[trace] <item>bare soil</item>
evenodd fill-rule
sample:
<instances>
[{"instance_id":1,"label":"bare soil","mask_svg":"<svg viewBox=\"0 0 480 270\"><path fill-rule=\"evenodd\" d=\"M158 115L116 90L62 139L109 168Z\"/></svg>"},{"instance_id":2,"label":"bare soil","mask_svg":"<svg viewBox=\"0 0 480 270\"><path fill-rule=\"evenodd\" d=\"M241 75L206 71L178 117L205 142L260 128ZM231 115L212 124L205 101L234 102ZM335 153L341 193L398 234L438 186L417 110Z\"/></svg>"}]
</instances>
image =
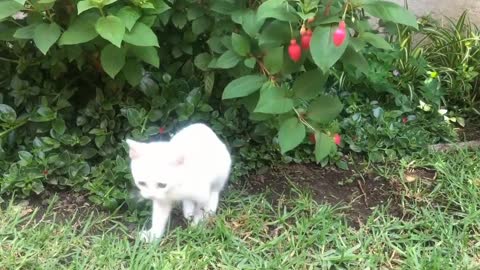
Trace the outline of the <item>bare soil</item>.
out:
<instances>
[{"instance_id":1,"label":"bare soil","mask_svg":"<svg viewBox=\"0 0 480 270\"><path fill-rule=\"evenodd\" d=\"M473 141L480 140L480 123L470 122L465 127L458 130L457 132L461 141Z\"/></svg>"},{"instance_id":2,"label":"bare soil","mask_svg":"<svg viewBox=\"0 0 480 270\"><path fill-rule=\"evenodd\" d=\"M295 187L305 192L310 192L314 200L320 204L328 203L343 208L343 212L354 227L360 226L372 213L376 207L389 205L390 213L396 216L401 216L402 212L398 202L397 191L399 187L383 178L371 174L361 175L356 173L352 170L343 170L332 167L327 167L323 168L315 164L291 164L274 168L264 173L255 175L246 180L244 184L250 192L257 193L268 193L273 195L271 196L273 203L281 195L291 196L293 191L292 187Z\"/></svg>"}]
</instances>

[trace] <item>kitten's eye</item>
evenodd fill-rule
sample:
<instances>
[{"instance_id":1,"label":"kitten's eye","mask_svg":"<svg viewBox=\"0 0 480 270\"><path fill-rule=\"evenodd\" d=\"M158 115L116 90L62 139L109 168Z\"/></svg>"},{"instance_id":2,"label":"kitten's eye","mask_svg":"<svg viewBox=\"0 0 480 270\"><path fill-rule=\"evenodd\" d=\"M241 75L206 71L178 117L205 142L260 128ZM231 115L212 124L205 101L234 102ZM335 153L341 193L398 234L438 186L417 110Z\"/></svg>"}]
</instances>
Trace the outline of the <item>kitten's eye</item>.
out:
<instances>
[{"instance_id":1,"label":"kitten's eye","mask_svg":"<svg viewBox=\"0 0 480 270\"><path fill-rule=\"evenodd\" d=\"M164 183L162 183L158 182L157 184L157 188L165 188L167 185Z\"/></svg>"},{"instance_id":2,"label":"kitten's eye","mask_svg":"<svg viewBox=\"0 0 480 270\"><path fill-rule=\"evenodd\" d=\"M139 180L138 185L145 187L146 186L146 182L140 181Z\"/></svg>"}]
</instances>

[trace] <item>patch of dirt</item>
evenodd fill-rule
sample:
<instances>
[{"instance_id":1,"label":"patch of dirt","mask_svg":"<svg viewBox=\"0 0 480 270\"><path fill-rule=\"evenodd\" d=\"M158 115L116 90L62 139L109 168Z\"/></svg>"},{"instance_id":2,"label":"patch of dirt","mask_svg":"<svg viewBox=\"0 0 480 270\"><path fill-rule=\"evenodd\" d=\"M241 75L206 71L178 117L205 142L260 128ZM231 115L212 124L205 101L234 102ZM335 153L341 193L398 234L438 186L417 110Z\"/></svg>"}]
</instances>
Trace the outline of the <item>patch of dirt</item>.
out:
<instances>
[{"instance_id":1,"label":"patch of dirt","mask_svg":"<svg viewBox=\"0 0 480 270\"><path fill-rule=\"evenodd\" d=\"M468 122L465 127L457 130L457 134L459 135L459 139L461 140L470 141L480 140L480 123Z\"/></svg>"},{"instance_id":2,"label":"patch of dirt","mask_svg":"<svg viewBox=\"0 0 480 270\"><path fill-rule=\"evenodd\" d=\"M251 177L244 183L247 189L254 193L272 193L272 200L275 202L282 194L288 196L292 194L292 187L296 186L299 189L312 193L314 199L320 204L327 203L333 205L347 206L344 212L353 226L358 227L370 216L375 208L379 206L390 204L390 214L397 216L402 216L402 211L396 196L399 187L393 185L384 179L371 175L364 175L360 176L351 170L342 170L332 167L323 168L314 164L292 164L278 167L261 174L258 174Z\"/></svg>"},{"instance_id":3,"label":"patch of dirt","mask_svg":"<svg viewBox=\"0 0 480 270\"><path fill-rule=\"evenodd\" d=\"M28 201L23 201L22 206L33 213L33 209L38 209L34 220L39 221L44 218L44 216L53 200L56 201L50 206L52 207L51 211L55 214L56 221L61 222L70 221L74 215L80 217L84 217L91 213L93 209L98 210L97 207L91 205L84 194L68 191L60 191L46 190L40 195L34 195L29 198Z\"/></svg>"},{"instance_id":4,"label":"patch of dirt","mask_svg":"<svg viewBox=\"0 0 480 270\"><path fill-rule=\"evenodd\" d=\"M47 220L52 221L53 217L51 216L45 218L45 213L47 212L52 199L56 196L57 197L56 201L52 204L51 212L55 214L55 223L70 222L74 217L73 224L74 227L80 227L83 221L93 213L100 215L108 216L113 213L88 201L87 195L71 191L55 190L57 191L47 190L39 196L33 196L28 200L18 202L22 208L22 216L30 214L36 209L36 214L33 219L37 222ZM177 207L172 212L169 227L171 229L178 227L186 227L187 224L184 219L180 209ZM138 228L144 226L148 229L151 225L150 215L149 213L147 220L140 220L137 222L128 222L124 219L122 219L122 223L127 227L129 231L134 231ZM122 215L123 208L117 215Z\"/></svg>"}]
</instances>

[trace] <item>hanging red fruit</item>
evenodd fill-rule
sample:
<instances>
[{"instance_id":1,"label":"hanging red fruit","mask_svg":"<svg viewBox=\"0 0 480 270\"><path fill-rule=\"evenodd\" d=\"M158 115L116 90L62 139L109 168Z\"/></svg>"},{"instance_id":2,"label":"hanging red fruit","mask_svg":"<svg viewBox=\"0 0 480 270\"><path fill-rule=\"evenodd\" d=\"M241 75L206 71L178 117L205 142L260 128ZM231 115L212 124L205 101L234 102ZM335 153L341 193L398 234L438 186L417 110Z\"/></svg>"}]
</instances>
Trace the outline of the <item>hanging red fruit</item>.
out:
<instances>
[{"instance_id":1,"label":"hanging red fruit","mask_svg":"<svg viewBox=\"0 0 480 270\"><path fill-rule=\"evenodd\" d=\"M315 134L311 133L308 138L311 143L315 144L316 142L316 138Z\"/></svg>"},{"instance_id":2,"label":"hanging red fruit","mask_svg":"<svg viewBox=\"0 0 480 270\"><path fill-rule=\"evenodd\" d=\"M338 28L336 30L333 35L333 42L336 47L338 47L342 45L345 39L347 34L346 31L346 25L344 21L340 21Z\"/></svg>"},{"instance_id":3,"label":"hanging red fruit","mask_svg":"<svg viewBox=\"0 0 480 270\"><path fill-rule=\"evenodd\" d=\"M310 47L310 43L312 35L312 31L309 29L304 33L306 34L302 35L301 42L301 46L303 49L308 50Z\"/></svg>"},{"instance_id":4,"label":"hanging red fruit","mask_svg":"<svg viewBox=\"0 0 480 270\"><path fill-rule=\"evenodd\" d=\"M336 145L340 145L341 141L341 136L339 134L335 134L333 140L334 138L334 142Z\"/></svg>"},{"instance_id":5,"label":"hanging red fruit","mask_svg":"<svg viewBox=\"0 0 480 270\"><path fill-rule=\"evenodd\" d=\"M301 56L301 49L299 45L297 43L295 39L292 39L289 46L288 51L290 57L292 61L297 62L300 60Z\"/></svg>"}]
</instances>

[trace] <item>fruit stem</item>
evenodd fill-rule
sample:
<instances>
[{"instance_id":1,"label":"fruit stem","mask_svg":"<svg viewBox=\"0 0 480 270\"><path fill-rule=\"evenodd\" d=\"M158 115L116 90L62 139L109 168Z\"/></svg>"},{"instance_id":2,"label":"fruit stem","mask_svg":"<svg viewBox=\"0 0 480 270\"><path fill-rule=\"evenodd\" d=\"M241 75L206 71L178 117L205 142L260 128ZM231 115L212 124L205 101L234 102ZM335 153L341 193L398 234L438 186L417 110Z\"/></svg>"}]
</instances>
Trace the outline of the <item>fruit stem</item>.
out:
<instances>
[{"instance_id":1,"label":"fruit stem","mask_svg":"<svg viewBox=\"0 0 480 270\"><path fill-rule=\"evenodd\" d=\"M100 6L98 9L102 17L105 17L105 15L102 8Z\"/></svg>"},{"instance_id":2,"label":"fruit stem","mask_svg":"<svg viewBox=\"0 0 480 270\"><path fill-rule=\"evenodd\" d=\"M348 5L349 7L350 3L348 0L347 3L346 2L344 12L342 16L342 20L345 21L347 11L348 9Z\"/></svg>"},{"instance_id":3,"label":"fruit stem","mask_svg":"<svg viewBox=\"0 0 480 270\"><path fill-rule=\"evenodd\" d=\"M333 0L330 0L327 4L324 12L324 16L328 16L330 15L330 11Z\"/></svg>"},{"instance_id":4,"label":"fruit stem","mask_svg":"<svg viewBox=\"0 0 480 270\"><path fill-rule=\"evenodd\" d=\"M18 65L19 61L18 60L8 59L9 58L0 57L0 61L3 61L13 63L17 63Z\"/></svg>"},{"instance_id":5,"label":"fruit stem","mask_svg":"<svg viewBox=\"0 0 480 270\"><path fill-rule=\"evenodd\" d=\"M4 137L6 135L12 131L24 125L29 121L27 120L25 120L8 129L0 133L0 138Z\"/></svg>"},{"instance_id":6,"label":"fruit stem","mask_svg":"<svg viewBox=\"0 0 480 270\"><path fill-rule=\"evenodd\" d=\"M293 109L297 115L300 121L301 122L307 127L313 131L316 132L315 128L308 123L304 118L298 111L297 109L293 108Z\"/></svg>"}]
</instances>

